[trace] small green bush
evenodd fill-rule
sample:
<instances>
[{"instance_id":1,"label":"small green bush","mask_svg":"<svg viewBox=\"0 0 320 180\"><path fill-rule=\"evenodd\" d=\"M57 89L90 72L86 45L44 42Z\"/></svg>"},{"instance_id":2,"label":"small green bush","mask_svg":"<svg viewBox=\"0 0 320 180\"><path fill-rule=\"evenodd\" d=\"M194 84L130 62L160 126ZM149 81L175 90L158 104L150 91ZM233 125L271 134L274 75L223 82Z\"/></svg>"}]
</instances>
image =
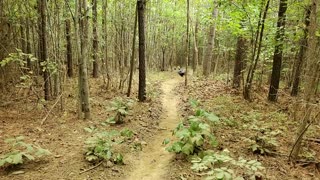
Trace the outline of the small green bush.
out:
<instances>
[{"instance_id":1,"label":"small green bush","mask_svg":"<svg viewBox=\"0 0 320 180\"><path fill-rule=\"evenodd\" d=\"M25 143L24 140L23 142L24 138L23 136L18 136L20 137L10 138L5 140L5 144L6 143L11 145L11 151L8 153L0 157L0 167L3 167L13 165L24 164L25 160L26 159L30 161L34 161L35 157L39 158L43 156L51 154L49 151L38 146L31 144Z\"/></svg>"},{"instance_id":2,"label":"small green bush","mask_svg":"<svg viewBox=\"0 0 320 180\"><path fill-rule=\"evenodd\" d=\"M110 161L116 164L123 164L123 155L120 153L115 152L115 146L120 144L127 140L132 138L134 134L131 130L127 129L125 129L121 131L115 131L106 132L108 131L99 132L95 134L91 137L86 140L87 149L85 153L85 159L90 162L95 163L103 160Z\"/></svg>"},{"instance_id":3,"label":"small green bush","mask_svg":"<svg viewBox=\"0 0 320 180\"><path fill-rule=\"evenodd\" d=\"M106 122L110 124L120 124L124 123L124 119L128 113L131 106L132 106L133 102L133 100L129 99L116 98L115 100L111 102L111 106L109 110L115 112L115 115L109 118L108 118Z\"/></svg>"}]
</instances>

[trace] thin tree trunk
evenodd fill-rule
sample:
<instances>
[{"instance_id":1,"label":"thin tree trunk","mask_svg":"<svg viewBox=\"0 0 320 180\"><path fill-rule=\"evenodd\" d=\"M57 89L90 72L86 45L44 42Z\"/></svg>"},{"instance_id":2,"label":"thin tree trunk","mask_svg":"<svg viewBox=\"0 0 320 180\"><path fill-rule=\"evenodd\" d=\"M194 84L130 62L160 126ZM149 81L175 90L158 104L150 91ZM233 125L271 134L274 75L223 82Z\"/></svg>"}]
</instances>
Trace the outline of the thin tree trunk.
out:
<instances>
[{"instance_id":1,"label":"thin tree trunk","mask_svg":"<svg viewBox=\"0 0 320 180\"><path fill-rule=\"evenodd\" d=\"M138 15L139 35L139 84L138 97L139 101L144 102L146 99L146 76L145 57L145 18L144 13L145 15L146 1L144 0L139 0L137 1L138 5Z\"/></svg>"},{"instance_id":2,"label":"thin tree trunk","mask_svg":"<svg viewBox=\"0 0 320 180\"><path fill-rule=\"evenodd\" d=\"M79 74L81 82L81 94L82 99L81 102L82 106L82 110L84 113L84 118L86 119L90 119L90 111L89 94L88 75L87 71L88 45L88 25L89 27L88 21L88 17L89 17L87 9L87 0L81 0L82 2L81 7L80 5L81 11L80 10L82 16L83 15L83 17L81 17L80 23L81 31L81 53L79 69L80 69L80 74Z\"/></svg>"},{"instance_id":3,"label":"thin tree trunk","mask_svg":"<svg viewBox=\"0 0 320 180\"><path fill-rule=\"evenodd\" d=\"M39 15L40 21L39 19L40 24L39 31L39 35L40 53L40 58L43 63L44 61L45 66L48 66L46 65L47 61L47 46L46 27L46 0L39 0L39 11L40 17ZM44 83L44 96L45 100L49 100L50 98L49 72L48 71L46 67L43 73Z\"/></svg>"},{"instance_id":4,"label":"thin tree trunk","mask_svg":"<svg viewBox=\"0 0 320 180\"><path fill-rule=\"evenodd\" d=\"M257 29L255 41L252 58L252 62L251 62L247 76L246 82L244 86L244 90L243 95L244 95L244 99L249 100L251 100L250 93L252 87L252 83L256 68L259 60L262 44L262 40L263 36L264 28L265 21L269 7L270 0L267 1L264 11L262 8L259 18L259 21ZM261 18L262 12L263 10L263 15L261 20ZM260 26L261 26L261 30L260 31Z\"/></svg>"},{"instance_id":5,"label":"thin tree trunk","mask_svg":"<svg viewBox=\"0 0 320 180\"><path fill-rule=\"evenodd\" d=\"M135 54L135 46L136 40L137 24L137 18L138 20L137 12L138 14L137 10L137 6L136 5L135 15L134 30L133 34L132 49L132 53L130 65L130 73L128 89L127 93L127 97L130 97L132 83L133 75L133 71L135 66L134 62Z\"/></svg>"},{"instance_id":6,"label":"thin tree trunk","mask_svg":"<svg viewBox=\"0 0 320 180\"><path fill-rule=\"evenodd\" d=\"M92 5L93 27L93 76L94 78L98 78L98 74L99 70L98 65L98 39L97 22L97 0L92 0Z\"/></svg>"},{"instance_id":7,"label":"thin tree trunk","mask_svg":"<svg viewBox=\"0 0 320 180\"><path fill-rule=\"evenodd\" d=\"M21 49L23 53L26 53L26 37L25 33L24 22L23 18L21 18L20 23L20 27L21 41ZM23 59L26 60L28 59Z\"/></svg>"},{"instance_id":8,"label":"thin tree trunk","mask_svg":"<svg viewBox=\"0 0 320 180\"><path fill-rule=\"evenodd\" d=\"M30 35L30 20L31 19L27 18L26 27L26 42L27 40L26 44L27 48L26 46L26 52L27 54L31 54L32 53L31 48L31 44L30 40L31 42ZM30 71L32 67L31 59L28 56L27 59L27 67Z\"/></svg>"},{"instance_id":9,"label":"thin tree trunk","mask_svg":"<svg viewBox=\"0 0 320 180\"><path fill-rule=\"evenodd\" d=\"M108 51L108 41L107 24L107 0L104 0L103 3L103 33L102 33L104 37L104 46L103 50L104 58L104 69L102 74L106 74L107 75L107 79L106 88L107 89L109 88L110 78L111 80L109 73L109 68Z\"/></svg>"},{"instance_id":10,"label":"thin tree trunk","mask_svg":"<svg viewBox=\"0 0 320 180\"><path fill-rule=\"evenodd\" d=\"M187 31L186 46L186 54L187 52L186 61L186 65L185 80L185 86L187 86L188 80L188 69L190 58L189 52L190 48L189 39L189 31L190 14L189 10L190 8L190 4L189 0L187 0Z\"/></svg>"},{"instance_id":11,"label":"thin tree trunk","mask_svg":"<svg viewBox=\"0 0 320 180\"><path fill-rule=\"evenodd\" d=\"M199 58L198 43L198 19L196 19L195 25L194 40L193 58L192 69L193 67L193 73L195 73L197 69Z\"/></svg>"},{"instance_id":12,"label":"thin tree trunk","mask_svg":"<svg viewBox=\"0 0 320 180\"><path fill-rule=\"evenodd\" d=\"M304 35L301 40L300 45L299 53L298 56L295 69L294 72L293 82L292 87L291 96L296 96L298 95L300 80L301 73L305 56L306 49L308 45L307 43L308 29L308 28L310 24L310 12L311 14L310 6L306 8L305 22Z\"/></svg>"},{"instance_id":13,"label":"thin tree trunk","mask_svg":"<svg viewBox=\"0 0 320 180\"><path fill-rule=\"evenodd\" d=\"M269 91L268 100L273 102L277 101L277 95L279 87L281 72L282 61L283 55L283 42L285 30L286 14L285 15L287 8L287 0L280 0L278 15L277 29L276 38L276 44L273 59L273 66L272 70L271 81Z\"/></svg>"},{"instance_id":14,"label":"thin tree trunk","mask_svg":"<svg viewBox=\"0 0 320 180\"><path fill-rule=\"evenodd\" d=\"M210 73L211 69L213 51L215 44L215 38L216 24L215 19L217 18L218 14L218 6L216 1L213 2L217 5L215 5L212 15L212 17L214 21L210 26L210 30L208 36L208 42L205 53L205 57L203 60L203 75L206 77L208 77Z\"/></svg>"},{"instance_id":15,"label":"thin tree trunk","mask_svg":"<svg viewBox=\"0 0 320 180\"><path fill-rule=\"evenodd\" d=\"M69 78L73 77L73 65L72 48L71 35L71 31L70 20L68 19L65 20L66 28L66 33L67 49L67 56L66 54L67 60L67 74Z\"/></svg>"}]
</instances>

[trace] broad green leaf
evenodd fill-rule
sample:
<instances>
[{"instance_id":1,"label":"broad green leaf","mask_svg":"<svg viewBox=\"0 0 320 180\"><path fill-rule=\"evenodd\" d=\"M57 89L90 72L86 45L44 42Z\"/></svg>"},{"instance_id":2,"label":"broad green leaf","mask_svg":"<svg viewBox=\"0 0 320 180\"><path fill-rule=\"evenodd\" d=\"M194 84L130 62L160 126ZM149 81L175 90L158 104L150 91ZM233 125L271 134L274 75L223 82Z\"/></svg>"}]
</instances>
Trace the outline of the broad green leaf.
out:
<instances>
[{"instance_id":1,"label":"broad green leaf","mask_svg":"<svg viewBox=\"0 0 320 180\"><path fill-rule=\"evenodd\" d=\"M23 163L23 158L22 153L18 153L12 156L12 160L11 163L14 164L18 164Z\"/></svg>"},{"instance_id":2,"label":"broad green leaf","mask_svg":"<svg viewBox=\"0 0 320 180\"><path fill-rule=\"evenodd\" d=\"M180 130L176 132L176 136L180 139L182 139L186 137L189 137L190 135L190 133L188 129L183 129L181 130Z\"/></svg>"},{"instance_id":3,"label":"broad green leaf","mask_svg":"<svg viewBox=\"0 0 320 180\"><path fill-rule=\"evenodd\" d=\"M194 148L194 146L192 144L188 143L187 143L182 147L181 152L187 155L193 154Z\"/></svg>"}]
</instances>

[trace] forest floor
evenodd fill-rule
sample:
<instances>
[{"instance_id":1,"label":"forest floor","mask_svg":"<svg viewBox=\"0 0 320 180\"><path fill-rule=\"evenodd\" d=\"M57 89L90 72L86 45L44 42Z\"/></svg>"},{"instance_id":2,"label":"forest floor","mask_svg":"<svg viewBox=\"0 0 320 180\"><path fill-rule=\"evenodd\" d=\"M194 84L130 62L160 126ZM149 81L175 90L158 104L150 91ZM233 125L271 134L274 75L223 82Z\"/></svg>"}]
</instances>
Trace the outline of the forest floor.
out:
<instances>
[{"instance_id":1,"label":"forest floor","mask_svg":"<svg viewBox=\"0 0 320 180\"><path fill-rule=\"evenodd\" d=\"M227 149L232 157L236 159L242 157L248 160L257 159L265 169L261 172L263 179L276 179L318 180L320 176L319 170L320 148L319 142L304 140L302 158L307 160L295 165L288 162L288 156L294 141L299 122L293 119L294 104L295 100L289 97L285 91L280 92L279 103L269 103L263 98L267 90L263 87L254 94L255 98L253 102L244 101L240 92L233 89L221 81L200 79L195 77L189 79L188 89L184 87L184 79L172 73L158 73L150 75L147 83L148 99L146 103L138 103L135 99L123 124L117 125L110 125L106 123L107 119L115 114L110 110L110 102L119 97L124 97L123 93L119 93L115 90L104 90L102 80L96 79L90 79L90 89L92 112L92 119L88 121L78 120L76 113L76 85L73 80L68 80L70 85L65 88L64 100L65 104L63 113L56 108L49 113L55 102L39 102L36 95L31 93L27 90L13 89L7 94L1 95L0 110L0 155L6 154L10 150L10 146L4 142L5 139L22 135L25 137L25 142L38 145L50 151L51 155L35 161L30 161L18 166L0 169L0 179L27 180L54 179L85 179L90 180L103 179L126 180L151 179L203 179L205 174L191 171L191 163L188 158L166 152L166 147L163 143L166 138L173 140L172 131L182 121L195 112L188 101L195 99L199 101L201 108L218 116L221 122L214 127L214 133L219 145L211 150L220 152ZM124 155L124 165L117 165L109 162L91 164L85 160L86 140L99 132L115 130L130 129L134 134L114 149ZM313 124L305 136L310 139L319 139L320 124ZM251 149L258 146L261 150L271 151L262 155ZM235 172L242 175L246 180L249 176L244 171L236 168ZM136 97L136 88L132 96ZM48 118L44 119L49 112ZM261 140L265 144L260 144Z\"/></svg>"}]
</instances>

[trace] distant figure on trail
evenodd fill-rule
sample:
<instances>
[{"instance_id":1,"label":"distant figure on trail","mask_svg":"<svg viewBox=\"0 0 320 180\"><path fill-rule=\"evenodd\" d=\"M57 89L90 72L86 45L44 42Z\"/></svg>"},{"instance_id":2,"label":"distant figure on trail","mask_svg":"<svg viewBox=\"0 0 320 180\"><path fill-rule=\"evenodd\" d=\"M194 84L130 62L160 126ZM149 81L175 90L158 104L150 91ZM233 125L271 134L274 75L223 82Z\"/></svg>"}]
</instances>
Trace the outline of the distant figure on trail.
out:
<instances>
[{"instance_id":1,"label":"distant figure on trail","mask_svg":"<svg viewBox=\"0 0 320 180\"><path fill-rule=\"evenodd\" d=\"M178 73L182 78L185 74L185 70L181 68L179 68Z\"/></svg>"}]
</instances>

